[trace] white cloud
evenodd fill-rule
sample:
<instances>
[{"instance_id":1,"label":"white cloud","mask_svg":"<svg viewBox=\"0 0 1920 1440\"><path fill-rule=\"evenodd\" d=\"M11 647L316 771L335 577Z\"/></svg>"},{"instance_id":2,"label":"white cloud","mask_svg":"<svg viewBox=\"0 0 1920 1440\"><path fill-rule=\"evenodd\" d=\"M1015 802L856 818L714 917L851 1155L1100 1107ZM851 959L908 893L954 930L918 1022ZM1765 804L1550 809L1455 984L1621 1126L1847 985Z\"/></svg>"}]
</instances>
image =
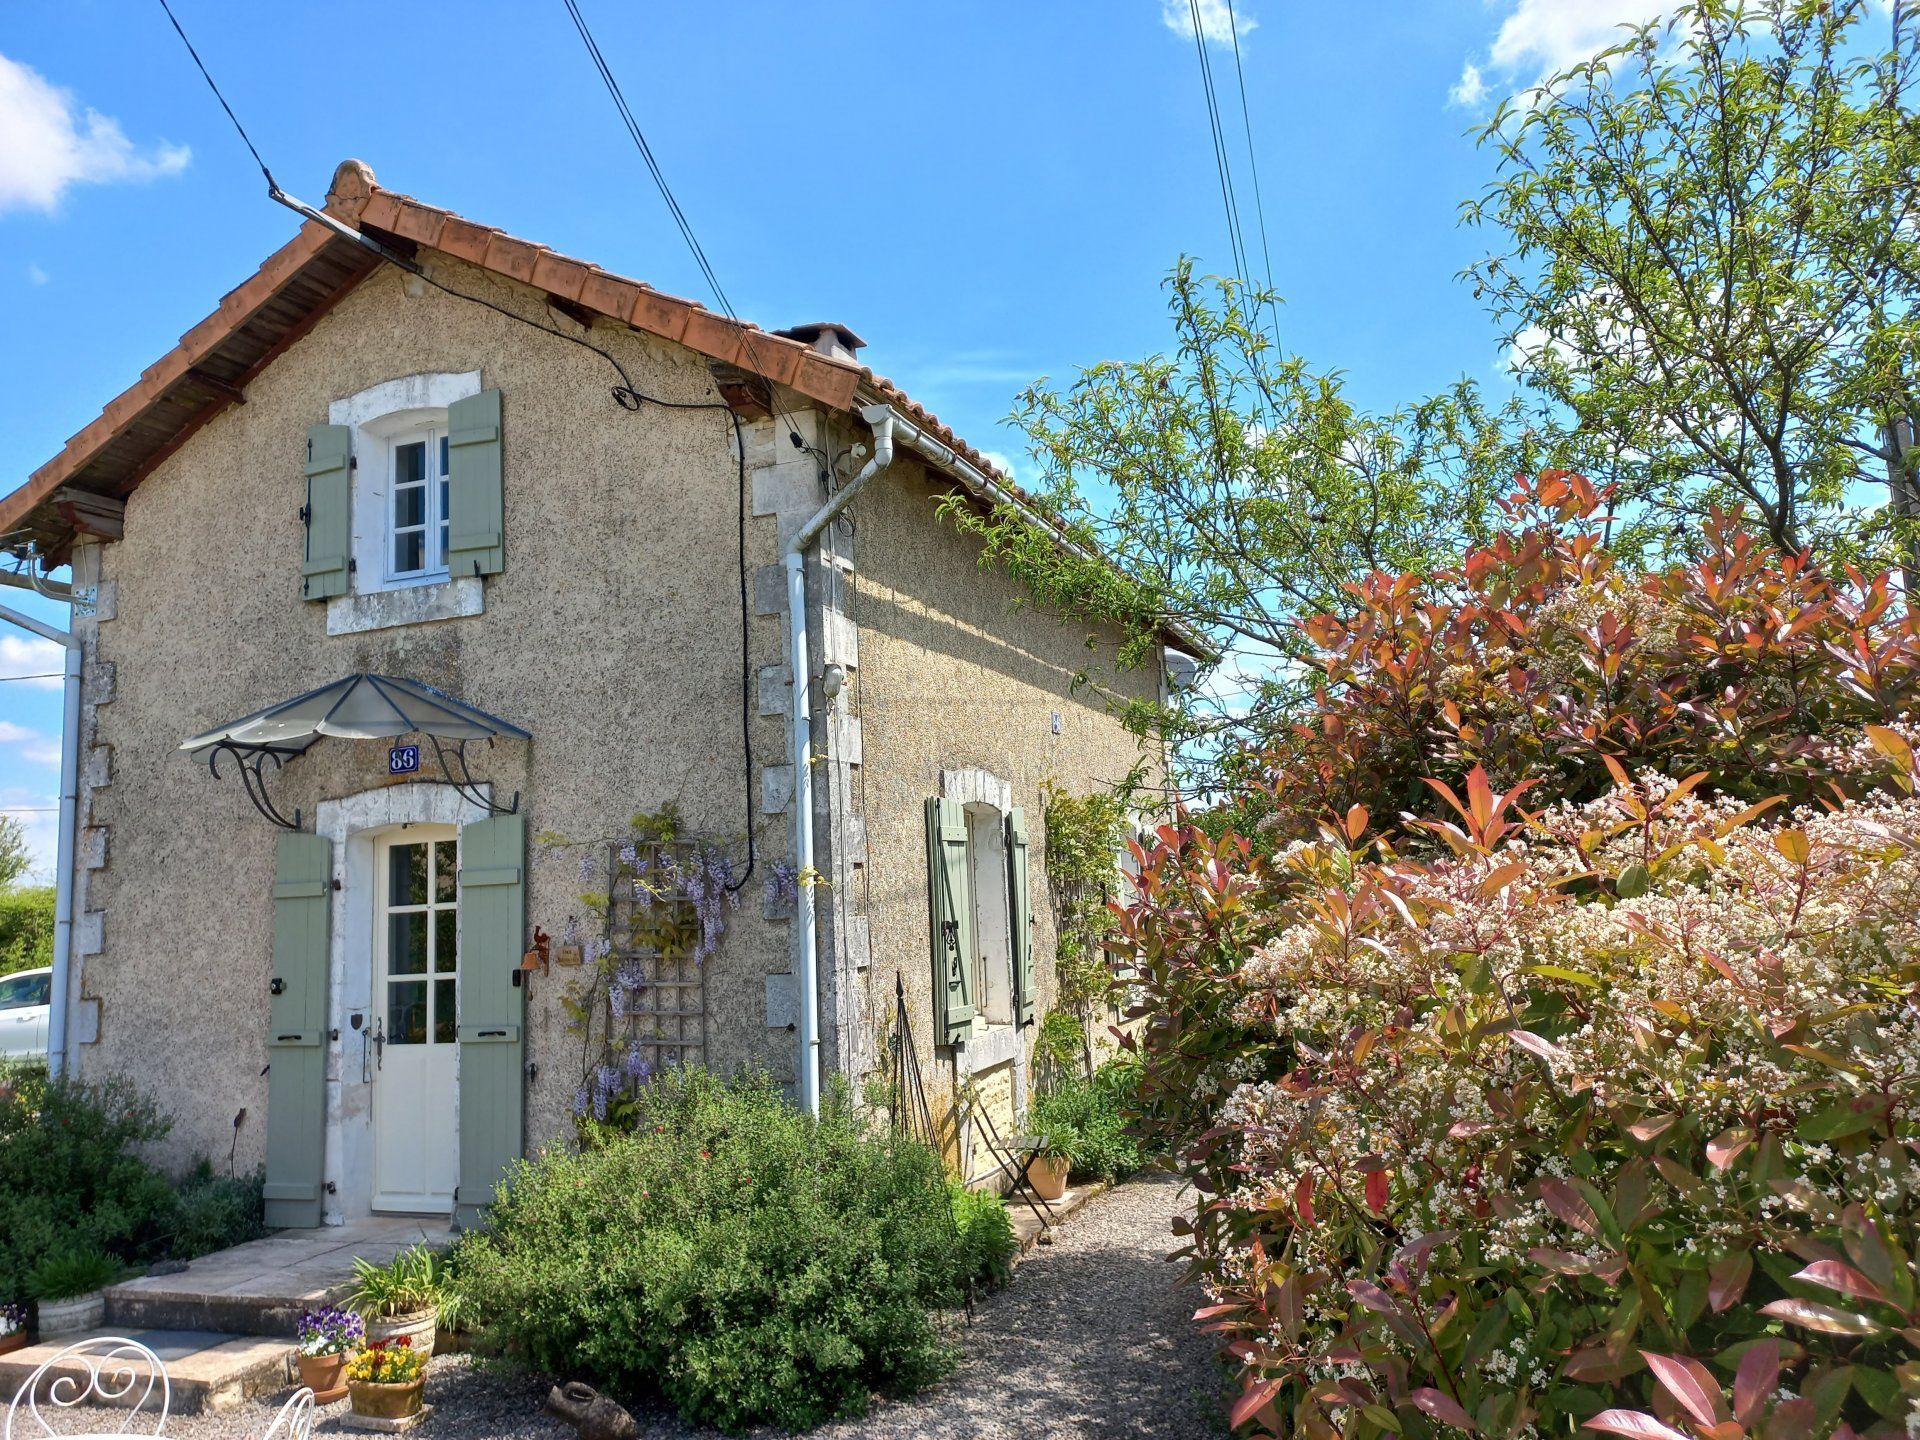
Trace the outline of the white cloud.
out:
<instances>
[{"instance_id":1,"label":"white cloud","mask_svg":"<svg viewBox=\"0 0 1920 1440\"><path fill-rule=\"evenodd\" d=\"M1257 22L1244 12L1243 5L1230 9L1226 0L1175 0L1161 0L1162 18L1167 28L1190 40L1195 34L1194 13L1197 7L1200 32L1207 41L1226 46L1234 41L1236 29L1239 36L1244 36L1257 27Z\"/></svg>"},{"instance_id":2,"label":"white cloud","mask_svg":"<svg viewBox=\"0 0 1920 1440\"><path fill-rule=\"evenodd\" d=\"M33 689L58 690L61 686L65 655L64 648L52 641L37 637L27 637L10 634L0 634L0 682L11 681Z\"/></svg>"},{"instance_id":3,"label":"white cloud","mask_svg":"<svg viewBox=\"0 0 1920 1440\"><path fill-rule=\"evenodd\" d=\"M1449 90L1449 103L1462 108L1478 108L1487 97L1488 90L1481 69L1470 61L1464 65L1459 81Z\"/></svg>"},{"instance_id":4,"label":"white cloud","mask_svg":"<svg viewBox=\"0 0 1920 1440\"><path fill-rule=\"evenodd\" d=\"M1671 10L1676 0L1498 0L1493 7L1502 18L1485 57L1469 57L1459 80L1447 92L1450 105L1477 110L1496 96L1538 84L1547 77L1579 65L1624 38L1623 26L1644 24Z\"/></svg>"},{"instance_id":5,"label":"white cloud","mask_svg":"<svg viewBox=\"0 0 1920 1440\"><path fill-rule=\"evenodd\" d=\"M1620 26L1649 22L1671 7L1673 0L1517 0L1501 25L1491 48L1492 63L1505 72L1532 69L1543 75L1576 66L1624 38Z\"/></svg>"},{"instance_id":6,"label":"white cloud","mask_svg":"<svg viewBox=\"0 0 1920 1440\"><path fill-rule=\"evenodd\" d=\"M1008 456L1002 452L990 450L981 450L981 456L1004 477L1011 480L1017 480L1017 468L1015 462Z\"/></svg>"},{"instance_id":7,"label":"white cloud","mask_svg":"<svg viewBox=\"0 0 1920 1440\"><path fill-rule=\"evenodd\" d=\"M140 148L128 139L115 119L80 105L73 93L56 86L28 66L0 54L0 212L16 208L52 211L68 188L74 184L143 181L180 172L191 160L188 147L163 143Z\"/></svg>"},{"instance_id":8,"label":"white cloud","mask_svg":"<svg viewBox=\"0 0 1920 1440\"><path fill-rule=\"evenodd\" d=\"M57 738L10 721L0 720L0 746L17 746L22 759L30 764L44 766L58 766L60 759L60 745Z\"/></svg>"},{"instance_id":9,"label":"white cloud","mask_svg":"<svg viewBox=\"0 0 1920 1440\"><path fill-rule=\"evenodd\" d=\"M27 278L31 284L38 286L47 284L51 276L37 263L29 263L26 272Z\"/></svg>"}]
</instances>

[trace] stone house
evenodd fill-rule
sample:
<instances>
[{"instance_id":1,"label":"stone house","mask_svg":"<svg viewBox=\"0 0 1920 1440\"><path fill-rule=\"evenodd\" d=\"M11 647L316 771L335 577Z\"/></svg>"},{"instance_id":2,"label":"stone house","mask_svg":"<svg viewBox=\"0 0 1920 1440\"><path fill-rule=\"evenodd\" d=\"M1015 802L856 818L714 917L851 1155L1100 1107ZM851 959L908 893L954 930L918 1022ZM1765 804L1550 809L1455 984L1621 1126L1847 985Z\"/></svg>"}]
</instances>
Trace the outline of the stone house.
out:
<instances>
[{"instance_id":1,"label":"stone house","mask_svg":"<svg viewBox=\"0 0 1920 1440\"><path fill-rule=\"evenodd\" d=\"M986 1166L954 1097L984 1097L1006 1130L1023 1107L1036 1023L1054 1001L1053 930L1041 867L1043 782L1085 794L1143 760L1114 703L1160 692L1180 654L1128 671L1112 664L1119 639L1039 613L935 508L955 492L980 505L1020 501L981 455L855 357L862 341L837 324L766 332L379 187L365 165L348 161L299 232L0 506L7 546L71 568L84 667L71 955L56 981L55 1046L78 1075L134 1077L174 1113L173 1162L213 1155L264 1168L273 1224L310 1225L380 1212L473 1215L511 1159L569 1133L575 1110L613 1105L634 1077L680 1061L770 1072L809 1105L836 1074L858 1086L879 1066L901 990L935 1117L976 1177Z\"/></svg>"}]
</instances>

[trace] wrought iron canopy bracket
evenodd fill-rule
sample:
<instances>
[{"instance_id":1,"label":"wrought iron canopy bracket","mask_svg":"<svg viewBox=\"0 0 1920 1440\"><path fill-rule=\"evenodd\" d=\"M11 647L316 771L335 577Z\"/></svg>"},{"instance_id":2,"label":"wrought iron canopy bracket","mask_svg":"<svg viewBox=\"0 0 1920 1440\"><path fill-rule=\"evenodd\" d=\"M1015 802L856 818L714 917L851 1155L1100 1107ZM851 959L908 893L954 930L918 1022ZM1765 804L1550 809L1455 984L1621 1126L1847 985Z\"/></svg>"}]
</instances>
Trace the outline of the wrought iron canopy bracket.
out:
<instances>
[{"instance_id":1,"label":"wrought iron canopy bracket","mask_svg":"<svg viewBox=\"0 0 1920 1440\"><path fill-rule=\"evenodd\" d=\"M218 762L223 753L234 758L242 786L248 798L260 814L276 826L292 831L300 830L303 814L297 806L290 821L276 806L267 792L263 771L266 762L271 760L277 772L285 763L304 754L308 746L249 745L223 740L212 746L208 755L209 771L217 779L222 777Z\"/></svg>"},{"instance_id":2,"label":"wrought iron canopy bracket","mask_svg":"<svg viewBox=\"0 0 1920 1440\"><path fill-rule=\"evenodd\" d=\"M511 803L505 807L495 803L479 788L485 781L472 775L466 755L467 740L460 740L449 754L437 736L428 736L440 765L445 783L466 802L495 816L519 813L520 792L515 791Z\"/></svg>"}]
</instances>

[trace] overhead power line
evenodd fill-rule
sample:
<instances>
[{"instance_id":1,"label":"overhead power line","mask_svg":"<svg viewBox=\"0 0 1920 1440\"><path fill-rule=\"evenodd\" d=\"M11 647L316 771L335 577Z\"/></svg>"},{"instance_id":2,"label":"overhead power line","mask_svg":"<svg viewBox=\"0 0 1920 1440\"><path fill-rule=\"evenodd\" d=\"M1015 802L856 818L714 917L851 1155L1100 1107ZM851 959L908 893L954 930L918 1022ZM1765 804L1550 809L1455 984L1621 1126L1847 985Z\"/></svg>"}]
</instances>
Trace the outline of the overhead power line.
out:
<instances>
[{"instance_id":1,"label":"overhead power line","mask_svg":"<svg viewBox=\"0 0 1920 1440\"><path fill-rule=\"evenodd\" d=\"M1238 38L1237 18L1231 0L1227 0L1227 9L1235 68L1236 82L1240 98L1249 169L1255 199L1265 283L1269 298L1269 308L1272 313L1276 343L1278 338L1278 315L1274 308L1273 293L1275 289L1257 162L1257 150L1251 126L1250 111Z\"/></svg>"}]
</instances>

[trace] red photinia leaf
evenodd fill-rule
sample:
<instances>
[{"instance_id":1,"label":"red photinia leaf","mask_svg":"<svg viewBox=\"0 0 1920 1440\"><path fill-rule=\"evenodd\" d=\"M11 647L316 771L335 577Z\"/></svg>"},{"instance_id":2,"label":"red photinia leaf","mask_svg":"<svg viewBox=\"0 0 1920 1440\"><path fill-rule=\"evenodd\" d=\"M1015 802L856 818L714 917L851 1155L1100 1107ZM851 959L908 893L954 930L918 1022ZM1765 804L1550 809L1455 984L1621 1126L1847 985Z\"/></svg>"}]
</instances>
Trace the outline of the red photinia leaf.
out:
<instances>
[{"instance_id":1,"label":"red photinia leaf","mask_svg":"<svg viewBox=\"0 0 1920 1440\"><path fill-rule=\"evenodd\" d=\"M1610 1409L1598 1413L1585 1422L1586 1427L1604 1433L1638 1438L1638 1440L1691 1440L1685 1434L1642 1412L1619 1409Z\"/></svg>"},{"instance_id":2,"label":"red photinia leaf","mask_svg":"<svg viewBox=\"0 0 1920 1440\"><path fill-rule=\"evenodd\" d=\"M1726 1310L1743 1295L1752 1274L1753 1264L1751 1252L1743 1250L1721 1258L1710 1265L1708 1295L1712 1311L1717 1314Z\"/></svg>"},{"instance_id":3,"label":"red photinia leaf","mask_svg":"<svg viewBox=\"0 0 1920 1440\"><path fill-rule=\"evenodd\" d=\"M1854 1298L1885 1302L1887 1297L1878 1285L1854 1267L1837 1260L1818 1260L1798 1272L1791 1278L1834 1290Z\"/></svg>"},{"instance_id":4,"label":"red photinia leaf","mask_svg":"<svg viewBox=\"0 0 1920 1440\"><path fill-rule=\"evenodd\" d=\"M1729 1417L1718 1383L1704 1365L1691 1357L1666 1355L1642 1350L1641 1354L1663 1388L1703 1427L1714 1426Z\"/></svg>"},{"instance_id":5,"label":"red photinia leaf","mask_svg":"<svg viewBox=\"0 0 1920 1440\"><path fill-rule=\"evenodd\" d=\"M1586 1199L1565 1180L1550 1177L1541 1180L1538 1187L1542 1201L1553 1214L1567 1224L1595 1238L1599 1238L1604 1234L1598 1216Z\"/></svg>"},{"instance_id":6,"label":"red photinia leaf","mask_svg":"<svg viewBox=\"0 0 1920 1440\"><path fill-rule=\"evenodd\" d=\"M1419 1387L1411 1392L1408 1398L1422 1412L1456 1429L1471 1433L1475 1427L1467 1411L1453 1398L1432 1387Z\"/></svg>"},{"instance_id":7,"label":"red photinia leaf","mask_svg":"<svg viewBox=\"0 0 1920 1440\"><path fill-rule=\"evenodd\" d=\"M1294 1206L1301 1224L1311 1227L1315 1222L1313 1199L1315 1184L1314 1176L1309 1173L1301 1176L1295 1187Z\"/></svg>"},{"instance_id":8,"label":"red photinia leaf","mask_svg":"<svg viewBox=\"0 0 1920 1440\"><path fill-rule=\"evenodd\" d=\"M1884 1328L1868 1316L1811 1301L1790 1298L1774 1301L1762 1307L1760 1312L1822 1333L1846 1335L1867 1335L1881 1333Z\"/></svg>"},{"instance_id":9,"label":"red photinia leaf","mask_svg":"<svg viewBox=\"0 0 1920 1440\"><path fill-rule=\"evenodd\" d=\"M1724 1169L1753 1142L1753 1132L1743 1127L1735 1127L1723 1132L1708 1143L1705 1154L1716 1169Z\"/></svg>"},{"instance_id":10,"label":"red photinia leaf","mask_svg":"<svg viewBox=\"0 0 1920 1440\"><path fill-rule=\"evenodd\" d=\"M1780 1369L1780 1345L1776 1339L1768 1338L1756 1343L1743 1354L1736 1372L1733 1389L1735 1419L1749 1428L1756 1421L1765 1402L1778 1388Z\"/></svg>"},{"instance_id":11,"label":"red photinia leaf","mask_svg":"<svg viewBox=\"0 0 1920 1440\"><path fill-rule=\"evenodd\" d=\"M1367 1175L1365 1182L1365 1196L1368 1207L1376 1214L1385 1214L1389 1195L1389 1177L1385 1170L1377 1170Z\"/></svg>"},{"instance_id":12,"label":"red photinia leaf","mask_svg":"<svg viewBox=\"0 0 1920 1440\"><path fill-rule=\"evenodd\" d=\"M1269 1402L1278 1391L1283 1381L1277 1378L1253 1380L1232 1407L1229 1418L1229 1429L1236 1429L1247 1421L1256 1411Z\"/></svg>"},{"instance_id":13,"label":"red photinia leaf","mask_svg":"<svg viewBox=\"0 0 1920 1440\"><path fill-rule=\"evenodd\" d=\"M1366 1309L1383 1315L1392 1316L1399 1313L1399 1307L1390 1295L1380 1287L1368 1281L1356 1279L1348 1282L1347 1287L1351 1295Z\"/></svg>"}]
</instances>

